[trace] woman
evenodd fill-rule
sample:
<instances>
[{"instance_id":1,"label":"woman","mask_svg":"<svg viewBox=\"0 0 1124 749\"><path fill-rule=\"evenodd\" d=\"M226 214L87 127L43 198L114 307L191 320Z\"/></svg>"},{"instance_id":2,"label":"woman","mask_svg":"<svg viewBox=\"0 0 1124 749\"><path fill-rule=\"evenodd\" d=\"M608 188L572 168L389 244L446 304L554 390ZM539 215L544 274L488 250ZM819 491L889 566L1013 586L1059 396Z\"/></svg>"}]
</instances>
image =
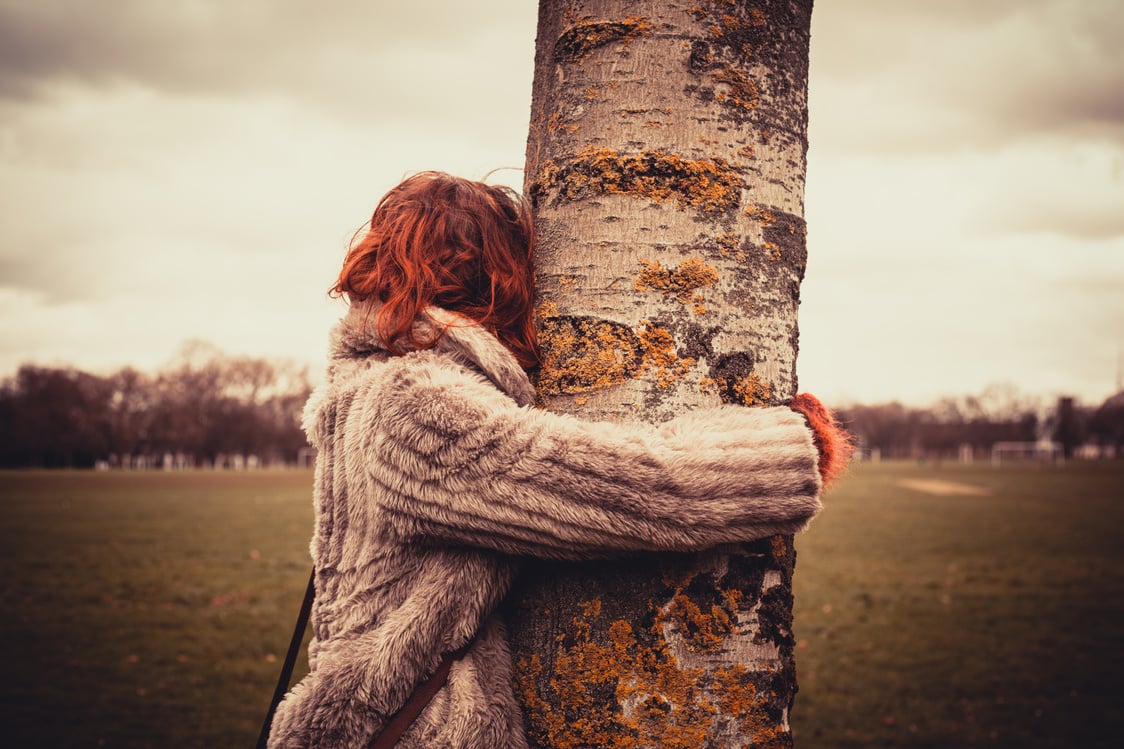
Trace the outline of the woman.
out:
<instances>
[{"instance_id":1,"label":"woman","mask_svg":"<svg viewBox=\"0 0 1124 749\"><path fill-rule=\"evenodd\" d=\"M510 586L521 555L579 559L614 552L689 550L802 530L820 507L821 472L839 468L830 418L812 398L802 407L824 425L813 434L803 415L787 408L716 407L658 427L590 423L533 409L534 391L525 371L538 363L532 319L532 226L529 207L509 190L433 172L410 177L387 194L375 209L367 234L350 248L334 291L349 298L350 310L333 330L327 376L305 407L304 427L317 452L313 554L316 584L309 674L281 703L272 726L270 747L366 747L441 663L449 669L447 679L401 737L399 747L525 747L522 718L512 692L512 666L503 623L494 611Z\"/></svg>"}]
</instances>

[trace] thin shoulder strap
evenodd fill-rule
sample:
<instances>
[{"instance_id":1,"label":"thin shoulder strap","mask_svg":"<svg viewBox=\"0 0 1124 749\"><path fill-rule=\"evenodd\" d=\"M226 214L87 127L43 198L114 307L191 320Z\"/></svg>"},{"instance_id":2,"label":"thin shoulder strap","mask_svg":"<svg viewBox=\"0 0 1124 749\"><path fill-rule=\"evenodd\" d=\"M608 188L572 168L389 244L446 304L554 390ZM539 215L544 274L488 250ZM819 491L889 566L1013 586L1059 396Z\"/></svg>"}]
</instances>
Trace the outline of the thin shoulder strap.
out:
<instances>
[{"instance_id":1,"label":"thin shoulder strap","mask_svg":"<svg viewBox=\"0 0 1124 749\"><path fill-rule=\"evenodd\" d=\"M446 682L453 663L464 657L474 642L470 642L457 651L445 654L436 671L427 680L417 687L407 702L388 722L381 733L372 739L367 749L391 749L397 745L398 741Z\"/></svg>"},{"instance_id":2,"label":"thin shoulder strap","mask_svg":"<svg viewBox=\"0 0 1124 749\"><path fill-rule=\"evenodd\" d=\"M277 707L288 689L292 674L308 622L314 597L315 567L310 574L306 592L298 616L289 649L269 708L262 727L257 744L255 749L266 749L269 734L273 718Z\"/></svg>"}]
</instances>

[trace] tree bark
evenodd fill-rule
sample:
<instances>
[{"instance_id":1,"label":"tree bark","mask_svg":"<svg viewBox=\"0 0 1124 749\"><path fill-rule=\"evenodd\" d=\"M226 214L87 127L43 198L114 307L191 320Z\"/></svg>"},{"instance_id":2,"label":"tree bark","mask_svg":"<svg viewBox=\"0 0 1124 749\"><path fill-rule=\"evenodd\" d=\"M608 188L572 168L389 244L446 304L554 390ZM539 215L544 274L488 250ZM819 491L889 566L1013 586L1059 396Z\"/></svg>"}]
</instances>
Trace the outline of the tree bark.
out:
<instances>
[{"instance_id":1,"label":"tree bark","mask_svg":"<svg viewBox=\"0 0 1124 749\"><path fill-rule=\"evenodd\" d=\"M794 394L799 290L806 258L803 206L807 112L807 69L811 0L627 2L623 0L541 0L525 190L536 206L539 335L545 357L538 388L545 407L594 419L661 422L690 409L726 402L749 406L784 403ZM693 555L663 555L578 565L535 564L525 574L509 611L517 669L517 692L523 705L531 744L538 747L791 747L788 717L796 689L793 654L791 579L795 557L791 537L777 537Z\"/></svg>"}]
</instances>

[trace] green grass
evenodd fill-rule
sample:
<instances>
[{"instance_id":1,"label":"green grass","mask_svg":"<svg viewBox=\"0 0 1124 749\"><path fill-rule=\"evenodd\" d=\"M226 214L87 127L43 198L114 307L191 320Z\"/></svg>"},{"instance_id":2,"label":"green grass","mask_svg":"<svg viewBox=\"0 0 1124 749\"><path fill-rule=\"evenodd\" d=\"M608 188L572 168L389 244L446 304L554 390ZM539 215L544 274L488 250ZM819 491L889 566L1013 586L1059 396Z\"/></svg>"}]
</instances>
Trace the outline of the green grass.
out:
<instances>
[{"instance_id":1,"label":"green grass","mask_svg":"<svg viewBox=\"0 0 1124 749\"><path fill-rule=\"evenodd\" d=\"M5 519L3 544L6 678L0 684L6 746L48 747L252 747L268 704L307 578L311 474L303 471L240 473L0 473L0 495Z\"/></svg>"},{"instance_id":2,"label":"green grass","mask_svg":"<svg viewBox=\"0 0 1124 749\"><path fill-rule=\"evenodd\" d=\"M793 720L798 747L1115 747L1124 728L1124 564L1124 463L1072 463L1058 467L1030 464L990 466L891 464L858 466L847 481L827 497L827 510L797 542L799 553L795 582L798 673L801 685ZM932 495L899 486L901 481L924 478L971 484L991 492L986 496Z\"/></svg>"},{"instance_id":3,"label":"green grass","mask_svg":"<svg viewBox=\"0 0 1124 749\"><path fill-rule=\"evenodd\" d=\"M1124 730L1124 563L1124 462L1057 466L860 465L827 499L828 509L797 542L796 629L800 689L792 719L797 747L1108 747ZM0 472L2 536L5 677L0 692L6 745L46 747L245 747L253 744L278 672L307 575L311 474L305 471L160 473ZM989 490L988 495L930 495L898 485L919 477L965 483Z\"/></svg>"}]
</instances>

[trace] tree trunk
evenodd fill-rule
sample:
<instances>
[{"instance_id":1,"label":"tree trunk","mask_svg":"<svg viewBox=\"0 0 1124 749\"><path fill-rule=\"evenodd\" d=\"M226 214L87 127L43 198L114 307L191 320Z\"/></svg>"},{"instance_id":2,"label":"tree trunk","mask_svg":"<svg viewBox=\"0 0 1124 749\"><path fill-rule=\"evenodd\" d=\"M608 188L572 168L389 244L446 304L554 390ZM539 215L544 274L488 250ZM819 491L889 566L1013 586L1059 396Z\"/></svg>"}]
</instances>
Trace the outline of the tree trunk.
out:
<instances>
[{"instance_id":1,"label":"tree trunk","mask_svg":"<svg viewBox=\"0 0 1124 749\"><path fill-rule=\"evenodd\" d=\"M726 402L750 406L785 402L795 393L796 312L806 256L803 205L807 121L806 94L811 0L636 2L602 0L541 0L525 190L535 203L538 238L539 333L546 357L538 385L544 406L594 419L662 422L688 409ZM793 654L791 578L795 557L790 536L693 555L663 555L578 565L535 564L527 570L510 610L517 684L532 747L791 747L788 716L796 689Z\"/></svg>"}]
</instances>

